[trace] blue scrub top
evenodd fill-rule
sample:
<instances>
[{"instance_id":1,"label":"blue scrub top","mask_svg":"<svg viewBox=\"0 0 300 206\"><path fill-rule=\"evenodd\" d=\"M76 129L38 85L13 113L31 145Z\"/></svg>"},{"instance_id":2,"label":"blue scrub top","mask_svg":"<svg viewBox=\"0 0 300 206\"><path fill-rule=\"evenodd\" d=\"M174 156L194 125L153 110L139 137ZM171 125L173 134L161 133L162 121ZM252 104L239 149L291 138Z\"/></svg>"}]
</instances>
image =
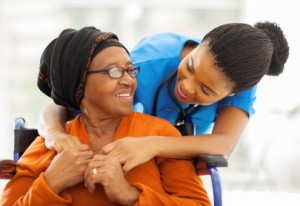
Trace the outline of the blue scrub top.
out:
<instances>
[{"instance_id":1,"label":"blue scrub top","mask_svg":"<svg viewBox=\"0 0 300 206\"><path fill-rule=\"evenodd\" d=\"M171 74L176 71L181 60L180 55L184 45L188 41L193 41L200 44L200 39L188 37L183 35L168 33L163 33L144 37L134 48L130 53L134 65L140 66L141 70L139 76L137 77L138 85L134 101L134 110L152 115L155 93L160 84ZM239 108L246 112L249 117L254 113L253 104L256 98L256 85L255 87L226 98L214 104L206 106L198 106L189 114L192 121L196 126L196 134L204 134L210 132L213 125L220 110L225 106L231 106ZM174 124L180 113L180 111L172 100L171 100L167 90L167 86L164 86L159 95L157 106L157 116L168 120ZM174 92L175 80L172 83L172 92ZM187 108L189 105L185 104L181 104L183 108Z\"/></svg>"}]
</instances>

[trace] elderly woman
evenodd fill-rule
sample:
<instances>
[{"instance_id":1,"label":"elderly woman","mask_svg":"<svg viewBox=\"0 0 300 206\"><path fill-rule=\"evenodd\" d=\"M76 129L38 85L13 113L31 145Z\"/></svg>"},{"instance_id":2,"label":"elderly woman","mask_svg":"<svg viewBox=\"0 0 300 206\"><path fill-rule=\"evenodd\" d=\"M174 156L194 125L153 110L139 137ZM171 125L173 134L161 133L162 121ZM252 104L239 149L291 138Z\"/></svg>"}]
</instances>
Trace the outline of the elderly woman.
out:
<instances>
[{"instance_id":1,"label":"elderly woman","mask_svg":"<svg viewBox=\"0 0 300 206\"><path fill-rule=\"evenodd\" d=\"M137 85L135 77L139 74L139 67L133 66L127 50L119 41L115 34L102 32L94 27L86 27L80 30L67 29L49 44L42 55L38 85L43 92L51 97L58 104L79 109L82 112L65 126L68 134L79 137L81 144L67 149L58 154L55 150L50 150L45 147L44 138L38 137L23 155L18 163L16 175L8 183L2 194L1 205L106 205L211 205L200 178L196 174L191 161L170 159L156 157L124 174L120 162L115 158L103 155L99 152L104 145L121 138L128 136L139 138L145 136L175 136L179 138L180 134L168 121L132 111L133 98Z\"/></svg>"}]
</instances>

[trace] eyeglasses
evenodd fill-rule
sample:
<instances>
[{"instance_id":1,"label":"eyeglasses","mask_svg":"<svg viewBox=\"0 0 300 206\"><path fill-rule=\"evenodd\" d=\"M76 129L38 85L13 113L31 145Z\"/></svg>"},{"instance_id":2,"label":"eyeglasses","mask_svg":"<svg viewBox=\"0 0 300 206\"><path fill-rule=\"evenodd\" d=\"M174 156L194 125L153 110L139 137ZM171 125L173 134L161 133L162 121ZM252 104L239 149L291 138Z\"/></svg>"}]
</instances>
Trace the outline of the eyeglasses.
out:
<instances>
[{"instance_id":1,"label":"eyeglasses","mask_svg":"<svg viewBox=\"0 0 300 206\"><path fill-rule=\"evenodd\" d=\"M112 68L99 70L87 71L87 74L91 74L102 73L108 74L110 78L117 79L122 78L124 75L126 71L130 77L134 78L139 74L140 68L141 67L135 66L131 66L126 68L120 67L114 67Z\"/></svg>"}]
</instances>

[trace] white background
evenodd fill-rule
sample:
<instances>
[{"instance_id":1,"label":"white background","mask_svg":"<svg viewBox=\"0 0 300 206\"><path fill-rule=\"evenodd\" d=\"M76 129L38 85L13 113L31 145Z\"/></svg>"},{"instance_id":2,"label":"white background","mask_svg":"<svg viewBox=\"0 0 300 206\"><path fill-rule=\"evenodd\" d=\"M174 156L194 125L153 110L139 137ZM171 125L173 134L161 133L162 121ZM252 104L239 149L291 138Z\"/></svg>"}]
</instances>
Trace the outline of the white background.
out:
<instances>
[{"instance_id":1,"label":"white background","mask_svg":"<svg viewBox=\"0 0 300 206\"><path fill-rule=\"evenodd\" d=\"M297 1L291 0L280 1L276 0L247 0L243 1L235 0L164 0L140 1L120 0L100 1L54 0L50 1L24 0L0 0L0 86L1 90L0 112L1 116L0 131L0 159L12 158L13 138L13 121L18 116L26 117L29 127L36 127L40 109L49 99L40 93L36 86L36 81L40 54L49 41L56 37L61 30L67 27L77 28L88 25L94 25L103 30L116 32L124 43L130 48L141 38L147 34L166 31L175 32L201 37L211 29L223 23L234 22L244 22L252 25L256 22L266 20L278 22L286 34L290 47L290 55L284 73L279 77L265 77L260 84L255 105L256 111L237 147L231 156L229 162L229 167L220 169L223 186L224 205L228 206L241 205L291 205L300 204L300 97L300 73L299 63L300 33L298 20L300 16ZM0 181L0 192L6 182ZM208 180L204 177L208 190L210 190Z\"/></svg>"}]
</instances>

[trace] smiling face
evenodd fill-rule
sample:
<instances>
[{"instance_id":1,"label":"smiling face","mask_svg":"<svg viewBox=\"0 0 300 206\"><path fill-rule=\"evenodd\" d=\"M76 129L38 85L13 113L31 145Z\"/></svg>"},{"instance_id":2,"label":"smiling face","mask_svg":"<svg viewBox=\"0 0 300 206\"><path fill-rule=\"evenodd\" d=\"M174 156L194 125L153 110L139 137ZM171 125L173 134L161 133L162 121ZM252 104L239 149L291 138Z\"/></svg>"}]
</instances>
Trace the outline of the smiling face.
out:
<instances>
[{"instance_id":1,"label":"smiling face","mask_svg":"<svg viewBox=\"0 0 300 206\"><path fill-rule=\"evenodd\" d=\"M198 46L183 59L180 64L178 69L177 80L175 88L175 94L179 101L183 103L191 104L208 105L212 104L222 99L227 96L233 95L231 89L234 84L226 79L226 78L222 72L222 70L215 65L213 56L204 42Z\"/></svg>"},{"instance_id":2,"label":"smiling face","mask_svg":"<svg viewBox=\"0 0 300 206\"><path fill-rule=\"evenodd\" d=\"M84 97L82 101L82 108L87 115L91 117L92 115L103 118L112 117L120 117L128 115L132 112L133 98L137 85L136 79L129 76L127 72L125 72L124 76L118 79L111 78L108 74L102 73L96 73L92 75L87 74L85 89L85 93ZM120 67L127 68L132 66L130 57L129 56L125 49L117 46L111 46L104 49L94 57L92 61L88 70L91 71L99 70L103 70L115 67Z\"/></svg>"}]
</instances>

